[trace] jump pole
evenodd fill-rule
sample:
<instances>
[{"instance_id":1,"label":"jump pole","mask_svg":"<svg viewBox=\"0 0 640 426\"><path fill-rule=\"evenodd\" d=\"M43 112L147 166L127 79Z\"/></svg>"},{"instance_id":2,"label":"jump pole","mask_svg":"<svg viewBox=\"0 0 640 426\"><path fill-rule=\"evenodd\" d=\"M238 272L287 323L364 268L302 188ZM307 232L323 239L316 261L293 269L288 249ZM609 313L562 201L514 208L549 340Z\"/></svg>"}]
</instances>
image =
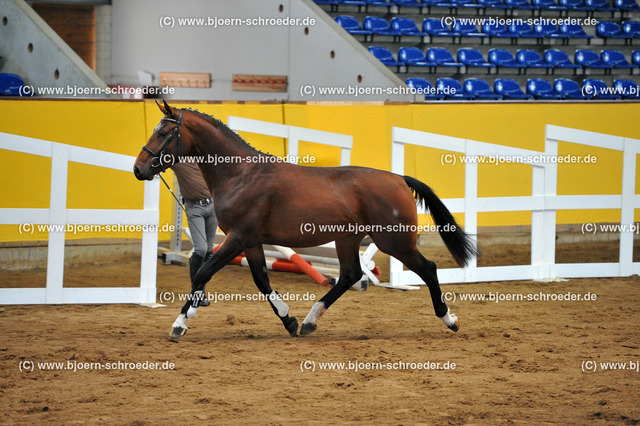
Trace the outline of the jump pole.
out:
<instances>
[{"instance_id":1,"label":"jump pole","mask_svg":"<svg viewBox=\"0 0 640 426\"><path fill-rule=\"evenodd\" d=\"M329 279L320 273L312 266L303 259L290 248L274 245L272 246L284 256L291 262L297 266L309 276L318 284L325 286L329 285Z\"/></svg>"},{"instance_id":2,"label":"jump pole","mask_svg":"<svg viewBox=\"0 0 640 426\"><path fill-rule=\"evenodd\" d=\"M287 260L282 260L277 258L274 260L266 259L267 268L271 270L290 272L302 273L306 274L316 282L316 283L324 286L329 285L329 279L322 274L293 251L292 249L278 246L273 246L283 250L281 256L288 257ZM244 255L240 255L230 262L230 264L245 266L249 266L247 261ZM220 245L216 245L213 250L215 252L219 249Z\"/></svg>"}]
</instances>

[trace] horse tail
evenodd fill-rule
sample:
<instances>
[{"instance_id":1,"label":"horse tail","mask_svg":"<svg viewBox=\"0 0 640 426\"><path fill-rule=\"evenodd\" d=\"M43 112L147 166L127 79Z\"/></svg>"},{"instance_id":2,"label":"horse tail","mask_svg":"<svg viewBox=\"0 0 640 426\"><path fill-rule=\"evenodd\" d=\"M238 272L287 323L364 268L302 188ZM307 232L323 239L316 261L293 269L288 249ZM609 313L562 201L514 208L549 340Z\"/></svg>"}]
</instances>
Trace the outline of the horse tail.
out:
<instances>
[{"instance_id":1,"label":"horse tail","mask_svg":"<svg viewBox=\"0 0 640 426\"><path fill-rule=\"evenodd\" d=\"M414 178L407 176L403 176L406 183L412 191L415 197L420 203L425 204L438 227L439 234L458 265L462 267L466 266L471 258L478 255L478 251L473 241L456 222L450 212L429 186Z\"/></svg>"}]
</instances>

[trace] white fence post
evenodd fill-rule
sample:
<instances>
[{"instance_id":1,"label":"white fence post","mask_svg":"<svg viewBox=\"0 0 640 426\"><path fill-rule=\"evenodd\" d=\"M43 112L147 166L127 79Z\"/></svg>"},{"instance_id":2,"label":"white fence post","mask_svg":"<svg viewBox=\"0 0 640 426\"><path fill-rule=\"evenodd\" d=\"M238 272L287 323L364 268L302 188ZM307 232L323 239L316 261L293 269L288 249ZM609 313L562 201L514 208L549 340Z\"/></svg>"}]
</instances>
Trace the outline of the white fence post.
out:
<instances>
[{"instance_id":1,"label":"white fence post","mask_svg":"<svg viewBox=\"0 0 640 426\"><path fill-rule=\"evenodd\" d=\"M49 224L66 224L66 210L67 188L68 164L68 151L66 146L61 144L52 144L49 220ZM46 298L46 303L51 304L58 304L63 302L63 296L64 255L65 247L65 229L51 229L49 233L47 259Z\"/></svg>"},{"instance_id":2,"label":"white fence post","mask_svg":"<svg viewBox=\"0 0 640 426\"><path fill-rule=\"evenodd\" d=\"M478 212L478 164L475 162L467 162L465 165L465 187L464 210L464 226L465 230L472 238L477 248L477 234ZM477 258L473 257L464 271L465 280L474 280L477 267ZM465 152L469 155L473 156L478 155L474 148L472 141L465 141Z\"/></svg>"}]
</instances>

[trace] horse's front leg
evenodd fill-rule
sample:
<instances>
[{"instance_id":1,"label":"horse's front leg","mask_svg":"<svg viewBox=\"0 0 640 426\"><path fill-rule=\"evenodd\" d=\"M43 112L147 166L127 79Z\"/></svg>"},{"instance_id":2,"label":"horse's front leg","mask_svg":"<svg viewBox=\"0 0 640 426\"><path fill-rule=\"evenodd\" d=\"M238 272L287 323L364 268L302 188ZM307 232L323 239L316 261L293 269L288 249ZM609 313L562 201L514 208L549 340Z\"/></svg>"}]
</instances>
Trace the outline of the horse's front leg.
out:
<instances>
[{"instance_id":1,"label":"horse's front leg","mask_svg":"<svg viewBox=\"0 0 640 426\"><path fill-rule=\"evenodd\" d=\"M229 263L237 256L242 253L244 248L241 243L229 233L221 246L211 258L201 266L195 276L193 283L193 290L185 304L182 308L180 314L173 324L170 337L177 338L184 336L187 332L186 320L193 318L196 315L198 306L204 298L204 287L213 275Z\"/></svg>"},{"instance_id":2,"label":"horse's front leg","mask_svg":"<svg viewBox=\"0 0 640 426\"><path fill-rule=\"evenodd\" d=\"M289 316L289 306L284 302L279 294L271 288L269 280L264 252L262 245L257 245L245 250L245 255L251 270L254 281L260 292L266 296L274 312L282 322L285 328L289 333L293 337L297 336L298 325L297 318Z\"/></svg>"}]
</instances>

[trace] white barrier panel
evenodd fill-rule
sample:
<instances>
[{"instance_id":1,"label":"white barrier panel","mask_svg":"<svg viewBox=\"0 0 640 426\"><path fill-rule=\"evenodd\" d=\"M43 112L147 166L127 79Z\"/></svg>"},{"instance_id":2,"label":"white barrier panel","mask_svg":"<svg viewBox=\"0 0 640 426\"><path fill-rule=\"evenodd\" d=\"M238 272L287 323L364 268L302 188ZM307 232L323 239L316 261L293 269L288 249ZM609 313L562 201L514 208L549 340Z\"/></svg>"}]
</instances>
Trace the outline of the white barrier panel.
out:
<instances>
[{"instance_id":1,"label":"white barrier panel","mask_svg":"<svg viewBox=\"0 0 640 426\"><path fill-rule=\"evenodd\" d=\"M321 144L339 147L341 148L341 155L340 166L350 165L351 151L353 143L353 138L349 135L335 133L305 128L232 116L228 116L228 127L236 131L243 131L270 136L287 138L287 156L297 159L299 150L299 141L304 141Z\"/></svg>"},{"instance_id":2,"label":"white barrier panel","mask_svg":"<svg viewBox=\"0 0 640 426\"><path fill-rule=\"evenodd\" d=\"M511 156L515 162L532 165L532 195L525 197L477 197L478 161L465 162L465 197L461 199L446 199L442 200L452 213L465 213L465 231L472 235L477 245L477 216L479 212L532 211L531 240L531 260L530 265L478 267L476 259L472 260L467 268L440 269L437 274L441 283L450 283L540 279L561 277L572 278L585 277L619 277L640 273L640 263L632 261L633 241L633 232L621 232L619 263L583 263L555 264L556 210L568 210L621 209L621 231L633 222L635 209L640 207L640 196L635 196L636 155L640 152L640 140L546 125L545 152L533 151L434 134L396 127L392 128L392 172L404 175L404 145L409 144L461 153L468 157L497 156ZM535 159L542 157L557 158L559 141L615 150L623 152L623 165L622 190L620 195L587 195L557 196L557 162L553 161L542 163ZM403 269L402 263L391 257L390 268L391 285L424 284L415 273ZM420 214L426 213L425 209L419 209Z\"/></svg>"},{"instance_id":3,"label":"white barrier panel","mask_svg":"<svg viewBox=\"0 0 640 426\"><path fill-rule=\"evenodd\" d=\"M0 208L0 225L18 225L24 223L30 223L38 225L55 225L50 229L48 244L46 288L0 288L0 304L37 304L156 303L156 268L159 216L159 178L144 182L144 210L114 209L66 209L68 161L124 171L132 174L135 157L95 150L4 133L0 133L0 149L47 157L51 158L50 208L46 209L28 209ZM146 225L142 238L141 271L139 287L129 287L63 288L65 237L65 228L59 226L71 223L81 225Z\"/></svg>"}]
</instances>

